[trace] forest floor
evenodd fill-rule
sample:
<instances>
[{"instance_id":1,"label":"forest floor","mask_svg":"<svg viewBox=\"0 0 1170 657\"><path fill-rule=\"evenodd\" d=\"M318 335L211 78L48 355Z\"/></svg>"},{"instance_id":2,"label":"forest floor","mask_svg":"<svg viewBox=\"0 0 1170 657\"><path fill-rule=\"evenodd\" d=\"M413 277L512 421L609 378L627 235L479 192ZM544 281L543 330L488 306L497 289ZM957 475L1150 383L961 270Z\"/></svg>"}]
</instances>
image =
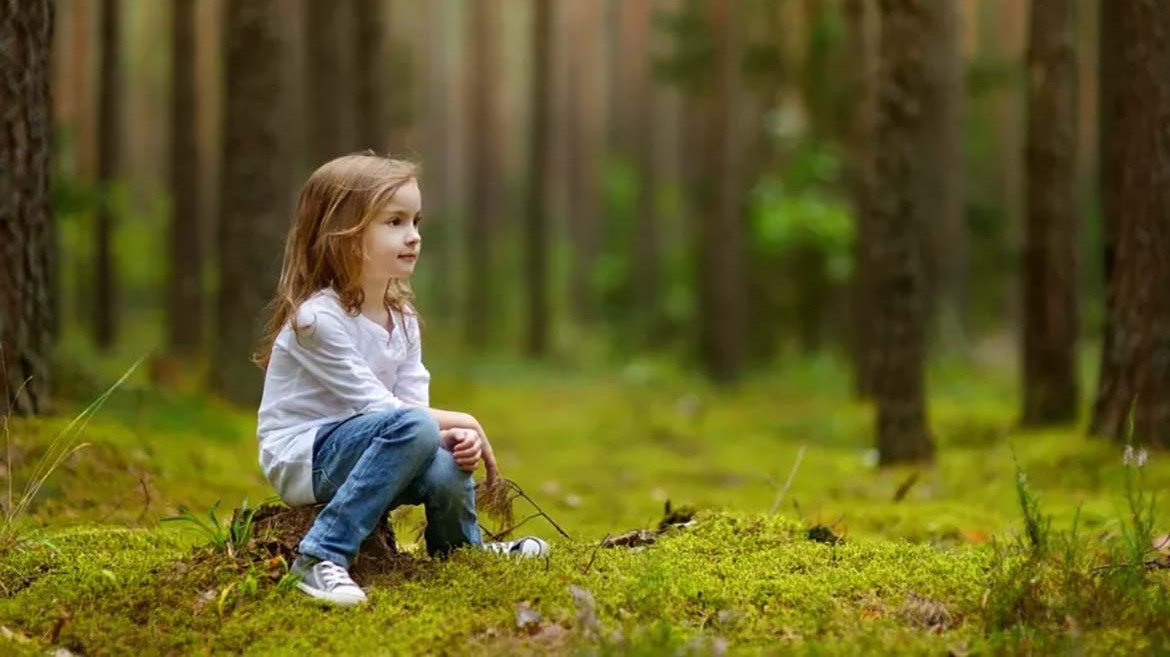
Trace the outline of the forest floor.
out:
<instances>
[{"instance_id":1,"label":"forest floor","mask_svg":"<svg viewBox=\"0 0 1170 657\"><path fill-rule=\"evenodd\" d=\"M426 559L416 536L421 510L393 514L404 557L399 566L366 579L369 604L348 610L324 608L290 587L284 565L246 543L217 547L191 522L160 522L184 505L203 518L219 502L217 519L228 524L232 509L273 495L256 465L255 416L187 391L160 391L136 377L117 390L76 437L87 444L53 471L28 511L4 525L0 550L0 654L41 654L60 647L84 655L200 653L296 654L505 653L670 654L814 653L819 654L1154 653L1170 651L1170 567L1170 549L1153 546L1170 528L1167 505L1148 506L1151 493L1170 487L1170 458L1155 452L1141 468L1124 466L1122 446L1086 438L1082 428L1030 433L1015 429L1017 386L1005 370L937 367L931 372L931 420L938 443L938 461L931 468L875 468L869 407L852 400L844 368L828 360L794 361L730 390L719 390L655 362L636 362L608 375L567 375L507 362L433 367L432 404L472 411L489 431L505 473L572 538L563 538L545 518L530 519L517 533L546 537L555 549L550 559L514 561L466 550L444 561ZM3 479L19 495L79 407L55 418L8 420ZM658 526L668 504L697 511L639 547L598 547L605 538ZM117 377L88 373L63 380L83 400ZM535 510L521 498L514 509L521 520Z\"/></svg>"}]
</instances>

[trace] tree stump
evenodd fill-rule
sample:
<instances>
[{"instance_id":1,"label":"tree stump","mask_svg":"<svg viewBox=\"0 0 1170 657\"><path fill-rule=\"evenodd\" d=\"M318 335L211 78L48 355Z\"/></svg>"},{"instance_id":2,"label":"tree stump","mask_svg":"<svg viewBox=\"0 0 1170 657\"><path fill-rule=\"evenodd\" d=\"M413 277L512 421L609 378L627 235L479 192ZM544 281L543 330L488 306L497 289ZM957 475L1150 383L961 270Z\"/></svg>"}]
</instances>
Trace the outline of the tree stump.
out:
<instances>
[{"instance_id":1,"label":"tree stump","mask_svg":"<svg viewBox=\"0 0 1170 657\"><path fill-rule=\"evenodd\" d=\"M252 518L252 539L249 544L269 553L270 557L281 556L290 565L299 553L297 548L325 504L300 507L290 507L279 504L261 505L254 510ZM393 570L401 570L405 563L412 559L398 550L394 531L389 521L389 514L385 514L368 537L363 542L350 570L352 576L360 583L373 575ZM243 510L235 509L232 520L234 526Z\"/></svg>"}]
</instances>

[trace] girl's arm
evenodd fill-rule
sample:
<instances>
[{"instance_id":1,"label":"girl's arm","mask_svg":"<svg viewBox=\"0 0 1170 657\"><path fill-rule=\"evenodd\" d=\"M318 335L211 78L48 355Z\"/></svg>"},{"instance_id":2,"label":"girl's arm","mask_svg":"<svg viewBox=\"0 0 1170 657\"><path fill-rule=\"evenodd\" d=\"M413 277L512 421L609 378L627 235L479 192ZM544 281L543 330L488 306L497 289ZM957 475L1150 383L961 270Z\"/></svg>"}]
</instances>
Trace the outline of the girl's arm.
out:
<instances>
[{"instance_id":1,"label":"girl's arm","mask_svg":"<svg viewBox=\"0 0 1170 657\"><path fill-rule=\"evenodd\" d=\"M440 430L445 430L457 428L463 428L475 430L482 435L484 433L482 427L476 419L468 413L432 408L426 408L427 412L438 422Z\"/></svg>"}]
</instances>

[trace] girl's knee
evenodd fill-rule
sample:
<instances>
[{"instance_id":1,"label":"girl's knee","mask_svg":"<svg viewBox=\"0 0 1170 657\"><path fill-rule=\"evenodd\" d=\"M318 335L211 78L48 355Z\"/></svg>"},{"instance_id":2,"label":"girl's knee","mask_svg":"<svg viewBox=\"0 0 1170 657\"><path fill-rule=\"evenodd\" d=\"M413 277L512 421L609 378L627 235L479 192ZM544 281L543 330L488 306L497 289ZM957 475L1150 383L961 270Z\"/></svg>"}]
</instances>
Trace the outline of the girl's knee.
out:
<instances>
[{"instance_id":1,"label":"girl's knee","mask_svg":"<svg viewBox=\"0 0 1170 657\"><path fill-rule=\"evenodd\" d=\"M439 449L436 454L428 473L427 489L433 494L441 495L447 498L460 498L474 490L474 482L472 473L461 468L455 461L453 456L445 450Z\"/></svg>"},{"instance_id":2,"label":"girl's knee","mask_svg":"<svg viewBox=\"0 0 1170 657\"><path fill-rule=\"evenodd\" d=\"M438 423L431 415L421 408L410 408L403 411L402 421L405 432L411 436L421 451L429 453L439 449L440 431Z\"/></svg>"},{"instance_id":3,"label":"girl's knee","mask_svg":"<svg viewBox=\"0 0 1170 657\"><path fill-rule=\"evenodd\" d=\"M383 412L383 429L388 436L392 434L407 440L420 454L428 456L438 448L439 442L439 427L437 421L424 409L413 407Z\"/></svg>"}]
</instances>

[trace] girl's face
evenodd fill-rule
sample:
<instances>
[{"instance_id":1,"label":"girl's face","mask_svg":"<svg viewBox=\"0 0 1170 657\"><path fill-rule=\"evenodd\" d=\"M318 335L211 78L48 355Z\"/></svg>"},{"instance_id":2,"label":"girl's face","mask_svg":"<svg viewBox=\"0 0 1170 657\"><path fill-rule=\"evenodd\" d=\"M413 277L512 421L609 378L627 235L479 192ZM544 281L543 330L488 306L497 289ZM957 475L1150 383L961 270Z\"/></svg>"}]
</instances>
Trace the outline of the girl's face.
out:
<instances>
[{"instance_id":1,"label":"girl's face","mask_svg":"<svg viewBox=\"0 0 1170 657\"><path fill-rule=\"evenodd\" d=\"M415 180L402 185L388 202L366 227L362 235L364 253L363 278L369 281L387 281L392 278L408 278L412 275L420 253L421 237L418 230L421 219L421 193Z\"/></svg>"}]
</instances>

